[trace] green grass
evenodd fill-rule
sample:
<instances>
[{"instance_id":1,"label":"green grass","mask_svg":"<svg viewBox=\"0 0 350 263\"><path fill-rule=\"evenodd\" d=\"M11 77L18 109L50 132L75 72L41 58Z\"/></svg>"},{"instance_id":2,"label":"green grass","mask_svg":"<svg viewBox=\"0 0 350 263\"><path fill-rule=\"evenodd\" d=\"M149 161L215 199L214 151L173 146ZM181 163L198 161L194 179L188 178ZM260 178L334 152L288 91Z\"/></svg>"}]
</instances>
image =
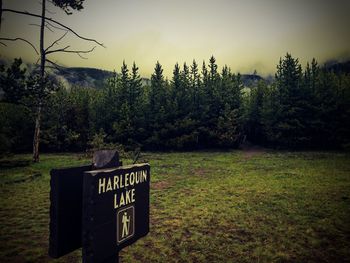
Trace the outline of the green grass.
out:
<instances>
[{"instance_id":1,"label":"green grass","mask_svg":"<svg viewBox=\"0 0 350 263\"><path fill-rule=\"evenodd\" d=\"M342 153L302 152L297 153L283 152L254 152L233 151L227 152L165 153L146 153L141 157L142 161L148 161L151 165L151 229L149 234L120 253L121 262L350 262L350 155ZM47 255L48 244L49 204L49 169L76 165L90 162L80 155L65 154L63 155L42 155L40 164L30 164L30 155L20 155L0 160L0 210L0 262L80 262L81 253L80 249L58 260L52 260ZM10 182L28 175L41 172L42 176L20 183Z\"/></svg>"}]
</instances>

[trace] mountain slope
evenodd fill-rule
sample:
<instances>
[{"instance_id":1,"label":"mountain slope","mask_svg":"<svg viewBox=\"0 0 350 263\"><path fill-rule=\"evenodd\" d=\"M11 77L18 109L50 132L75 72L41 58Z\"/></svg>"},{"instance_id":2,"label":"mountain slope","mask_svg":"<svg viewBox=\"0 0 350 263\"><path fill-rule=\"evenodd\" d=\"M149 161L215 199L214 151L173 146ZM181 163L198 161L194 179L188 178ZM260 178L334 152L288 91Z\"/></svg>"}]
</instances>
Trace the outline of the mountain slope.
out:
<instances>
[{"instance_id":1,"label":"mountain slope","mask_svg":"<svg viewBox=\"0 0 350 263\"><path fill-rule=\"evenodd\" d=\"M74 85L85 87L102 88L106 82L107 79L113 76L113 72L94 68L70 67L72 68L61 68L54 72L60 81L64 83L69 86Z\"/></svg>"}]
</instances>

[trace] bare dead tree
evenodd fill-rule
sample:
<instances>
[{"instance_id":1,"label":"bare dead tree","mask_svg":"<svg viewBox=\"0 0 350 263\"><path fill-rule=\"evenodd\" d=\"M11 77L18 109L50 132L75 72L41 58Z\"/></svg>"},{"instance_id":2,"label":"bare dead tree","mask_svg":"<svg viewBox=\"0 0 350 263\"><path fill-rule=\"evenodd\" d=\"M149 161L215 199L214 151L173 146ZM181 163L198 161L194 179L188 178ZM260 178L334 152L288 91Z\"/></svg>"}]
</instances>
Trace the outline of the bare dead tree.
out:
<instances>
[{"instance_id":1,"label":"bare dead tree","mask_svg":"<svg viewBox=\"0 0 350 263\"><path fill-rule=\"evenodd\" d=\"M19 40L24 42L31 46L34 50L37 55L39 55L39 53L34 45L29 41L23 38L19 38L20 37L16 38L0 38L1 40L6 41L17 41ZM5 43L1 42L2 45L7 46Z\"/></svg>"},{"instance_id":2,"label":"bare dead tree","mask_svg":"<svg viewBox=\"0 0 350 263\"><path fill-rule=\"evenodd\" d=\"M12 9L2 8L2 0L0 0L0 30L2 22L1 20L4 13L11 13L39 18L41 22L40 25L32 24L40 27L39 52L35 46L29 41L21 37L9 38L0 37L0 44L6 46L5 41L21 41L26 43L31 46L38 55L40 55L39 86L41 91L45 90L45 68L52 68L53 67L57 69L62 68L57 63L47 58L48 55L61 52L62 53L73 53L84 59L86 59L83 55L94 51L96 46L88 50L73 50L68 46L61 48L53 49L53 47L59 43L68 33L70 33L83 40L94 43L100 46L105 47L102 43L94 39L85 37L79 34L71 28L65 25L60 22L46 16L47 9L46 6L46 1L47 1L63 9L67 14L71 14L68 8L70 4L63 1L58 1L42 0L41 5L41 14L36 14L25 11L20 11ZM39 159L40 130L41 126L41 119L43 103L43 96L39 96L36 107L35 129L33 139L33 161L38 163ZM45 34L45 28L51 31L54 31L50 28L60 29L65 31L65 33L45 48L44 44ZM80 10L82 1L80 1L80 6L76 9ZM51 66L46 65L47 61Z\"/></svg>"},{"instance_id":3,"label":"bare dead tree","mask_svg":"<svg viewBox=\"0 0 350 263\"><path fill-rule=\"evenodd\" d=\"M1 31L1 27L2 15L2 0L0 0L0 29Z\"/></svg>"},{"instance_id":4,"label":"bare dead tree","mask_svg":"<svg viewBox=\"0 0 350 263\"><path fill-rule=\"evenodd\" d=\"M51 18L45 17L43 19L51 22L69 31L77 37L83 40L94 42L99 45L103 47L104 47L103 43L91 38L84 37L79 34L71 28ZM8 12L25 15L34 17L41 18L42 20L42 15L35 14L25 11L20 11L11 9L7 9L3 8L2 11L2 13ZM43 13L45 14L45 9ZM42 4L44 4L43 2Z\"/></svg>"}]
</instances>

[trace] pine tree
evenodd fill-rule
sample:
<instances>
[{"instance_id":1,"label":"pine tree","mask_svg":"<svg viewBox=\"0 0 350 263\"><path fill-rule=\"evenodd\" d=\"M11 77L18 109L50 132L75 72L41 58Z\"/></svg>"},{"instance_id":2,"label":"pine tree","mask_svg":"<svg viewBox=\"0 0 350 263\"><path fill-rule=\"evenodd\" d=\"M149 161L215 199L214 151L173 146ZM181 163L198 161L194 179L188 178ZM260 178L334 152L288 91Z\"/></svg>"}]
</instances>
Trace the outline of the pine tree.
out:
<instances>
[{"instance_id":1,"label":"pine tree","mask_svg":"<svg viewBox=\"0 0 350 263\"><path fill-rule=\"evenodd\" d=\"M254 143L260 144L264 142L263 127L263 108L264 96L267 91L267 86L264 80L259 80L257 87L252 89L249 95L248 113L247 128L247 132L248 140Z\"/></svg>"},{"instance_id":2,"label":"pine tree","mask_svg":"<svg viewBox=\"0 0 350 263\"><path fill-rule=\"evenodd\" d=\"M118 86L119 91L120 99L121 104L127 103L130 104L130 97L131 99L130 90L130 83L129 70L124 60L121 68L121 72L118 80L119 88Z\"/></svg>"},{"instance_id":3,"label":"pine tree","mask_svg":"<svg viewBox=\"0 0 350 263\"><path fill-rule=\"evenodd\" d=\"M139 68L137 67L135 61L133 64L132 71L130 79L130 101L131 101L130 105L131 123L133 131L132 136L130 139L130 144L133 144L133 149L140 147L141 142L144 138L145 116L144 117L145 103L146 104L144 91L142 85L142 80L138 72Z\"/></svg>"},{"instance_id":4,"label":"pine tree","mask_svg":"<svg viewBox=\"0 0 350 263\"><path fill-rule=\"evenodd\" d=\"M154 71L154 72L151 77L151 85L149 95L149 106L151 117L151 118L155 123L160 124L164 121L165 121L165 111L167 104L167 99L166 101L167 96L166 91L166 83L164 79L162 65L157 61Z\"/></svg>"},{"instance_id":5,"label":"pine tree","mask_svg":"<svg viewBox=\"0 0 350 263\"><path fill-rule=\"evenodd\" d=\"M129 82L129 88L130 88L128 101L130 106L131 111L135 113L134 116L138 115L136 113L143 109L142 95L143 97L142 81L140 76L138 72L139 69L134 62L133 65L131 75Z\"/></svg>"},{"instance_id":6,"label":"pine tree","mask_svg":"<svg viewBox=\"0 0 350 263\"><path fill-rule=\"evenodd\" d=\"M181 72L181 87L177 94L178 94L178 100L180 108L180 116L185 117L189 112L191 108L190 93L190 75L189 68L186 63L184 63L183 68Z\"/></svg>"},{"instance_id":7,"label":"pine tree","mask_svg":"<svg viewBox=\"0 0 350 263\"><path fill-rule=\"evenodd\" d=\"M198 65L194 59L190 69L190 84L191 90L190 95L190 99L192 107L191 110L191 114L195 119L199 119L200 115L199 113L200 109L200 105L202 104L202 96L200 76L198 72L199 71L198 66Z\"/></svg>"},{"instance_id":8,"label":"pine tree","mask_svg":"<svg viewBox=\"0 0 350 263\"><path fill-rule=\"evenodd\" d=\"M204 121L209 113L210 95L208 89L209 91L209 75L207 67L204 60L203 60L201 73L202 77L201 85L202 95L202 104L201 108L202 112L202 118L200 118Z\"/></svg>"},{"instance_id":9,"label":"pine tree","mask_svg":"<svg viewBox=\"0 0 350 263\"><path fill-rule=\"evenodd\" d=\"M281 60L277 68L276 79L276 84L280 105L280 109L276 126L277 134L276 133L277 139L280 144L290 148L300 147L307 138L304 137L305 133L305 124L303 121L305 105L305 101L303 97L302 72L298 59L294 59L288 52L283 60Z\"/></svg>"},{"instance_id":10,"label":"pine tree","mask_svg":"<svg viewBox=\"0 0 350 263\"><path fill-rule=\"evenodd\" d=\"M181 102L179 99L179 93L181 93L182 86L181 79L180 68L177 62L174 67L172 80L171 81L171 96L169 104L171 104L171 108L174 110L171 113L172 118L177 118L180 114Z\"/></svg>"},{"instance_id":11,"label":"pine tree","mask_svg":"<svg viewBox=\"0 0 350 263\"><path fill-rule=\"evenodd\" d=\"M27 69L21 69L22 64L22 60L20 58L18 59L15 58L13 62L10 67L6 71L3 67L3 73L0 78L0 86L4 93L4 100L11 103L20 104L21 100L26 94L26 78L25 74Z\"/></svg>"}]
</instances>

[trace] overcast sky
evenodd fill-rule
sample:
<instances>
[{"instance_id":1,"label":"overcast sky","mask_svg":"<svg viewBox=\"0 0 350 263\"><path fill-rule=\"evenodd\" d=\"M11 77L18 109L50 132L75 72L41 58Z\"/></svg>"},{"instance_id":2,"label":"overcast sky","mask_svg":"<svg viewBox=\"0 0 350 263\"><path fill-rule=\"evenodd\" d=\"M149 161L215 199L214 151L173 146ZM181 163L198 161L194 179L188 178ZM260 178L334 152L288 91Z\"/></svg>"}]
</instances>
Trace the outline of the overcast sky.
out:
<instances>
[{"instance_id":1,"label":"overcast sky","mask_svg":"<svg viewBox=\"0 0 350 263\"><path fill-rule=\"evenodd\" d=\"M62 11L48 3L48 9L56 13L47 15L60 21L85 36L97 39L105 44L106 48L99 47L84 60L73 54L59 55L51 59L66 66L81 66L120 71L120 67L124 59L129 66L134 60L139 67L142 76L149 77L157 60L163 65L165 74L170 78L175 63L191 63L194 58L201 64L204 58L207 62L211 55L215 56L220 68L226 63L235 72L250 73L256 70L263 75L274 73L279 58L289 52L295 57L299 58L303 65L314 57L321 62L331 59L348 59L350 55L350 0L172 0L86 0L83 10L68 16ZM4 13L0 37L24 37L38 45L39 27L27 24L40 22L36 19L24 16ZM1 57L21 57L28 61L36 61L38 57L25 43L8 43L8 47L0 47ZM39 0L3 0L3 7L40 13ZM73 49L89 49L95 45L76 38L71 35L61 42L62 47L69 44ZM59 29L52 33L46 29L47 35L45 46L63 34Z\"/></svg>"}]
</instances>

